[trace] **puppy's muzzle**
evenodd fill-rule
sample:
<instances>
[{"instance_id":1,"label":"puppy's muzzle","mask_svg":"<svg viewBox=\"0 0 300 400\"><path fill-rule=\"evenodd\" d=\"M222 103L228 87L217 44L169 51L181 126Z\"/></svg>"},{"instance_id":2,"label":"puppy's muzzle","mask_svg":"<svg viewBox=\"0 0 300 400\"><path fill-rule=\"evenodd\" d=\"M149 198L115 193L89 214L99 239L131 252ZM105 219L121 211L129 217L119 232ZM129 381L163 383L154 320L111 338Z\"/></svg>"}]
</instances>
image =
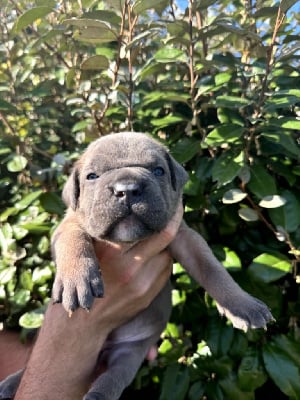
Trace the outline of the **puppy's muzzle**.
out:
<instances>
[{"instance_id":1,"label":"puppy's muzzle","mask_svg":"<svg viewBox=\"0 0 300 400\"><path fill-rule=\"evenodd\" d=\"M145 186L143 182L124 182L120 181L115 183L110 188L114 197L115 197L119 200L118 201L122 203L125 202L129 204L135 203L140 201L142 197L144 190Z\"/></svg>"}]
</instances>

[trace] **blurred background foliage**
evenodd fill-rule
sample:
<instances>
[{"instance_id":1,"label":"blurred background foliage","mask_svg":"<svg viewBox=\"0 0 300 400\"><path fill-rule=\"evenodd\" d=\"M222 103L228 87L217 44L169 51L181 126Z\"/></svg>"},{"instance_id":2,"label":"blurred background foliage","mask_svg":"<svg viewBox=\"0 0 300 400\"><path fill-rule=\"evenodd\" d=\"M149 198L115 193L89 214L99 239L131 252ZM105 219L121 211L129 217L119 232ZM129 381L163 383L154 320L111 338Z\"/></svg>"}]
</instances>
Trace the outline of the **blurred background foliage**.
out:
<instances>
[{"instance_id":1,"label":"blurred background foliage","mask_svg":"<svg viewBox=\"0 0 300 400\"><path fill-rule=\"evenodd\" d=\"M50 236L65 212L59 193L73 162L91 140L114 131L131 130L148 132L166 144L175 158L185 166L191 177L185 189L186 221L205 237L220 260L242 287L268 304L277 320L267 331L239 332L218 316L214 302L186 274L178 264L174 266L173 315L162 337L157 360L142 367L134 383L123 395L124 399L146 398L165 400L208 400L300 399L299 263L300 257L300 74L299 1L235 1L195 0L184 1L162 0L108 0L104 2L92 0L7 0L1 0L0 49L0 314L4 329L22 327L26 333L41 324L44 308L49 300L55 269L50 254Z\"/></svg>"}]
</instances>

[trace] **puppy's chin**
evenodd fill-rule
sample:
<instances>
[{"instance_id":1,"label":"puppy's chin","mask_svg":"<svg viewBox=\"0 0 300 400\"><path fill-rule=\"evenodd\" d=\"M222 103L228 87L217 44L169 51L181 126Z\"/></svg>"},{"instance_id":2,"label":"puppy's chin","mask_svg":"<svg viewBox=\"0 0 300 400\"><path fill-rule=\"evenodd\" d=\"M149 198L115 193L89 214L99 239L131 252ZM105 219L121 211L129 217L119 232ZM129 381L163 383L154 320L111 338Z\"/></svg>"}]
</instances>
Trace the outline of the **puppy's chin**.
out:
<instances>
[{"instance_id":1,"label":"puppy's chin","mask_svg":"<svg viewBox=\"0 0 300 400\"><path fill-rule=\"evenodd\" d=\"M150 235L154 233L133 215L130 215L117 223L109 233L107 238L111 241L116 242L134 242L139 241Z\"/></svg>"}]
</instances>

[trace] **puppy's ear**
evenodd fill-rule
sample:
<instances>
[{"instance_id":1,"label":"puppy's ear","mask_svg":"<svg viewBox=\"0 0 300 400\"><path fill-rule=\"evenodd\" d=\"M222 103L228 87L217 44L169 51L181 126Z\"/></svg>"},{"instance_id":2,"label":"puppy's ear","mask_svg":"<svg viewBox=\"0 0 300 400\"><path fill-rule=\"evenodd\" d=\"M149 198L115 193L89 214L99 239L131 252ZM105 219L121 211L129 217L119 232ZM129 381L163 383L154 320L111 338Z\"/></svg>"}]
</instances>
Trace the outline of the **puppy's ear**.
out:
<instances>
[{"instance_id":1,"label":"puppy's ear","mask_svg":"<svg viewBox=\"0 0 300 400\"><path fill-rule=\"evenodd\" d=\"M169 168L171 180L172 187L174 191L181 190L186 182L187 182L189 178L188 174L184 168L168 153L166 151L166 158Z\"/></svg>"},{"instance_id":2,"label":"puppy's ear","mask_svg":"<svg viewBox=\"0 0 300 400\"><path fill-rule=\"evenodd\" d=\"M62 196L62 198L64 202L67 206L72 208L74 211L77 208L80 194L79 170L79 169L77 165L76 164L71 174L67 180L63 189Z\"/></svg>"}]
</instances>

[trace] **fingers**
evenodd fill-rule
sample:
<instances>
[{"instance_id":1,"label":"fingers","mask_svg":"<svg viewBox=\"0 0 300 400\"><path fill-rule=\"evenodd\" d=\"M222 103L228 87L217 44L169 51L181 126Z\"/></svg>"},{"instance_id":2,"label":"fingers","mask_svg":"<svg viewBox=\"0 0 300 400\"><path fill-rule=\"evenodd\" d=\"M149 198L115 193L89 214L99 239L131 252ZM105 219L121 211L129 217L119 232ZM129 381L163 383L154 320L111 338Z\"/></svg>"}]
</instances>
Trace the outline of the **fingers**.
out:
<instances>
[{"instance_id":1,"label":"fingers","mask_svg":"<svg viewBox=\"0 0 300 400\"><path fill-rule=\"evenodd\" d=\"M155 345L154 345L150 347L147 353L146 358L148 361L152 361L156 359L158 352L157 346Z\"/></svg>"},{"instance_id":2,"label":"fingers","mask_svg":"<svg viewBox=\"0 0 300 400\"><path fill-rule=\"evenodd\" d=\"M163 288L168 280L172 272L172 259L167 251L163 251L155 256L141 267L135 271L135 275L132 280L132 285L130 285L130 289L132 297L136 299L141 304L139 305L143 308L147 307Z\"/></svg>"}]
</instances>

